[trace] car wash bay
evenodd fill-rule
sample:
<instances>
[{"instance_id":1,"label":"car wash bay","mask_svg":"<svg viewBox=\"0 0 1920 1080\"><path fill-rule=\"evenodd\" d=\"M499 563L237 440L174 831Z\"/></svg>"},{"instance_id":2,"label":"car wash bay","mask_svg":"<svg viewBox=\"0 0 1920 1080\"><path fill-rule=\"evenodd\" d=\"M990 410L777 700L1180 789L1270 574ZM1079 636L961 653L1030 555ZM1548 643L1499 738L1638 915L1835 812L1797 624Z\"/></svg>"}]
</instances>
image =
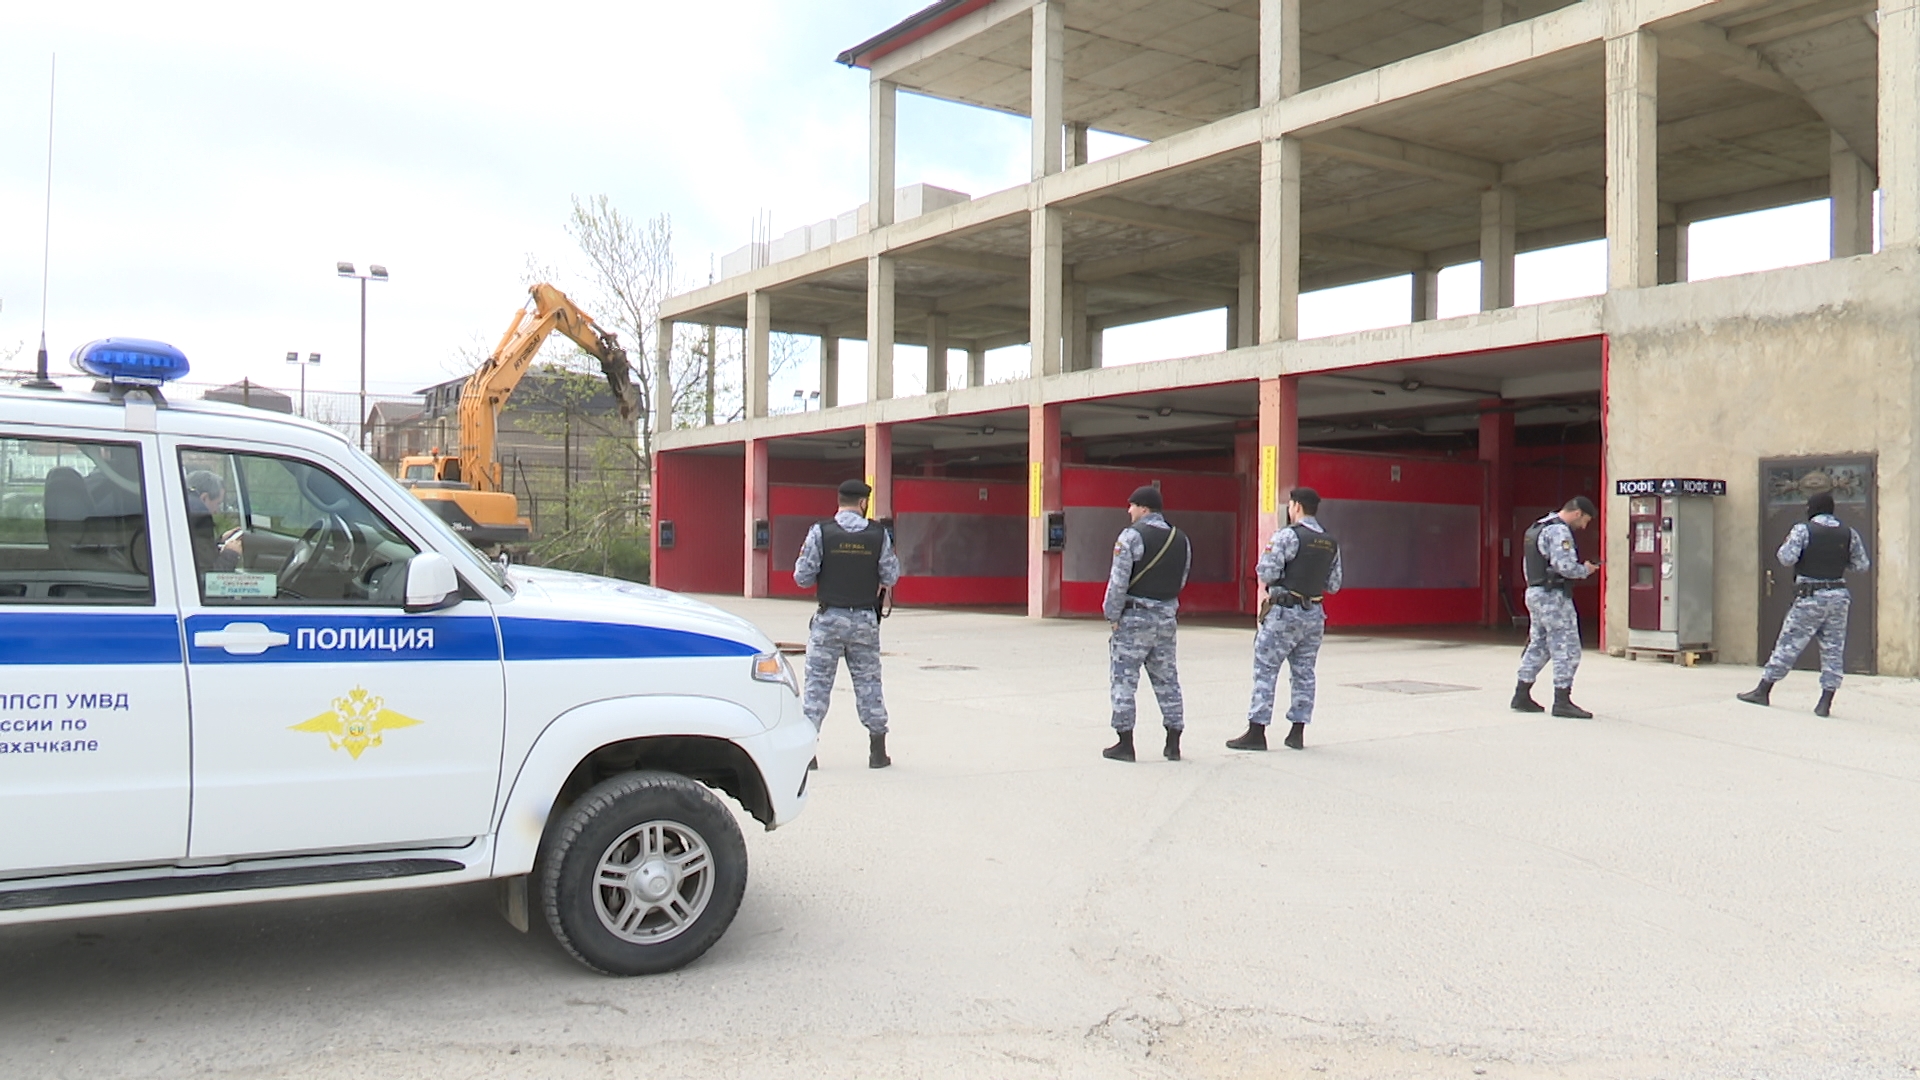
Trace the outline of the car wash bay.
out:
<instances>
[{"instance_id":1,"label":"car wash bay","mask_svg":"<svg viewBox=\"0 0 1920 1080\"><path fill-rule=\"evenodd\" d=\"M661 454L657 479L655 581L671 590L799 597L792 566L809 525L833 515L837 483L856 476L876 485L872 516L891 519L905 576L895 598L900 604L1024 608L1036 614L1097 615L1115 536L1125 526L1127 494L1145 483L1160 486L1169 521L1189 534L1195 554L1182 610L1190 614L1249 613L1261 598L1252 572L1267 534L1283 520L1286 491L1297 482L1322 493L1321 522L1342 541L1346 588L1326 605L1335 626L1508 626L1524 612L1520 541L1528 525L1578 493L1598 498L1602 457L1602 341L1583 340L1256 381L1233 382L765 439ZM1591 583L1575 590L1585 625L1597 627L1598 589ZM1598 525L1579 538L1584 552L1598 553ZM1057 514L1060 536L1048 551L1048 518Z\"/></svg>"}]
</instances>

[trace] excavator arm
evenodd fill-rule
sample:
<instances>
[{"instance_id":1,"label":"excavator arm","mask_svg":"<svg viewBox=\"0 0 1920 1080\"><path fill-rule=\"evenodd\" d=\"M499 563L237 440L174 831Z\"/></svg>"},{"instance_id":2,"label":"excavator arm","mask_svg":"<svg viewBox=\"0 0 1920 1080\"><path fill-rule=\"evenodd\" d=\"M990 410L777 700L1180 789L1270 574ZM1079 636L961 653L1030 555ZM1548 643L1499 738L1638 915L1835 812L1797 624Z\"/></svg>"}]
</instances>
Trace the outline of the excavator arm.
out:
<instances>
[{"instance_id":1,"label":"excavator arm","mask_svg":"<svg viewBox=\"0 0 1920 1080\"><path fill-rule=\"evenodd\" d=\"M599 361L622 418L630 423L638 416L640 403L626 354L614 334L603 329L556 288L543 282L530 287L530 304L517 311L492 354L466 382L458 407L462 479L477 491L503 491L504 484L496 446L498 416L550 334L558 330Z\"/></svg>"}]
</instances>

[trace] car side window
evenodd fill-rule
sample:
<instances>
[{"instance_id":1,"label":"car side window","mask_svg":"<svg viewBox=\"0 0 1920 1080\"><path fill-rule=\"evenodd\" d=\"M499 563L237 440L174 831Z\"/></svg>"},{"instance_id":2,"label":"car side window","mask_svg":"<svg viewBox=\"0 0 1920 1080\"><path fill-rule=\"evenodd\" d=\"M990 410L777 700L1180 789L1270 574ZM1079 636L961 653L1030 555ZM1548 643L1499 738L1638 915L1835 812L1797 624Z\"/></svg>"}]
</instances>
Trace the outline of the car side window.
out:
<instances>
[{"instance_id":1,"label":"car side window","mask_svg":"<svg viewBox=\"0 0 1920 1080\"><path fill-rule=\"evenodd\" d=\"M418 550L348 485L326 469L293 458L202 449L182 449L180 459L191 548L202 601L209 605L291 604L404 606L406 565Z\"/></svg>"},{"instance_id":2,"label":"car side window","mask_svg":"<svg viewBox=\"0 0 1920 1080\"><path fill-rule=\"evenodd\" d=\"M130 444L7 437L0 438L0 604L103 604L154 605L148 525L140 448Z\"/></svg>"}]
</instances>

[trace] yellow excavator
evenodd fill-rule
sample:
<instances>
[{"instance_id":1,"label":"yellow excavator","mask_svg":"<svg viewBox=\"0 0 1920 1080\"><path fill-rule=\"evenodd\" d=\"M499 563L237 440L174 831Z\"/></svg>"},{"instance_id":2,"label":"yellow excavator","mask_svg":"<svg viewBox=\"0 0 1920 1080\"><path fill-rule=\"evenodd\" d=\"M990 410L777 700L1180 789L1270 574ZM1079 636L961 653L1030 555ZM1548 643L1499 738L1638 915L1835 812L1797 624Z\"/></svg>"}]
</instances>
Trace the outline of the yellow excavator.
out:
<instances>
[{"instance_id":1,"label":"yellow excavator","mask_svg":"<svg viewBox=\"0 0 1920 1080\"><path fill-rule=\"evenodd\" d=\"M631 423L639 414L639 397L626 355L614 334L603 329L554 286L542 283L530 286L530 302L516 313L490 357L466 380L458 405L459 453L407 456L400 461L398 479L444 520L476 546L490 549L531 540L531 522L520 513L516 496L506 489L496 447L497 418L550 334L559 330L600 363L622 419Z\"/></svg>"}]
</instances>

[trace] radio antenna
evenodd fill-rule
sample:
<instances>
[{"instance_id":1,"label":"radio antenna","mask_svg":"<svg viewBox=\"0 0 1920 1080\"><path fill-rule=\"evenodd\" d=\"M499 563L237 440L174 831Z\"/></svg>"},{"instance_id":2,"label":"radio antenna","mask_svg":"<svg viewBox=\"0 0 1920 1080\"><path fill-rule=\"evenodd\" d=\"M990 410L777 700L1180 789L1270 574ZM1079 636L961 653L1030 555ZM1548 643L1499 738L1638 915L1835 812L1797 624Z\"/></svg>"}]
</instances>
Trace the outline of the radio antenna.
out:
<instances>
[{"instance_id":1,"label":"radio antenna","mask_svg":"<svg viewBox=\"0 0 1920 1080\"><path fill-rule=\"evenodd\" d=\"M54 97L57 75L57 54L50 54L48 141L46 176L46 199L43 220L43 263L42 304L36 377L23 385L37 389L58 389L57 385L50 379L46 338L47 293L49 277L50 241L50 228L54 135Z\"/></svg>"}]
</instances>

